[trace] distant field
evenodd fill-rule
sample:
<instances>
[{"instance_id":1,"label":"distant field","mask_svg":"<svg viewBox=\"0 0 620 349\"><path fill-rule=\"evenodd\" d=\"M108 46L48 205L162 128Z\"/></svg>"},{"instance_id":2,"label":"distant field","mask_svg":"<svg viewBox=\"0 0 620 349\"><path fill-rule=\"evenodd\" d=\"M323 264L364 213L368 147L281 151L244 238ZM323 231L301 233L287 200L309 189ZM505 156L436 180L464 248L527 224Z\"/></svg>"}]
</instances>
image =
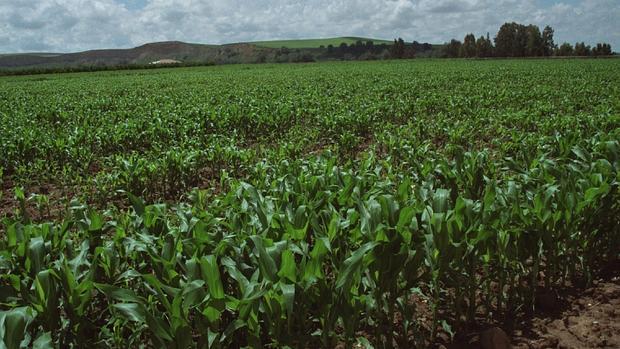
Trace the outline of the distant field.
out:
<instances>
[{"instance_id":1,"label":"distant field","mask_svg":"<svg viewBox=\"0 0 620 349\"><path fill-rule=\"evenodd\" d=\"M339 37L335 38L315 39L285 40L263 41L250 42L260 47L275 48L287 47L292 49L299 48L319 48L321 45L326 47L329 45L338 46L343 42L349 45L355 43L359 40L365 42L369 40L376 44L383 44L381 43L389 44L393 41L386 40L355 37Z\"/></svg>"},{"instance_id":2,"label":"distant field","mask_svg":"<svg viewBox=\"0 0 620 349\"><path fill-rule=\"evenodd\" d=\"M0 332L1 348L334 348L387 348L450 348L451 337L468 339L469 331L508 319L523 333L530 324L524 316L532 311L569 285L587 284L606 263L620 254L620 60L433 60L415 60L242 65L8 77L0 77Z\"/></svg>"}]
</instances>

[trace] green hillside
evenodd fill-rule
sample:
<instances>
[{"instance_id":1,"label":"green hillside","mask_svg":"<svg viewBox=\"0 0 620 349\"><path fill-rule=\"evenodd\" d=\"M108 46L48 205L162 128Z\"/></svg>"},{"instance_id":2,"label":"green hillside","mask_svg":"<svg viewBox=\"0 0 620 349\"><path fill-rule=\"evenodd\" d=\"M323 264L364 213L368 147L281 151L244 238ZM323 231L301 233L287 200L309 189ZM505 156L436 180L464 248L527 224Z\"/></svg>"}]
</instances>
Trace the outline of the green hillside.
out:
<instances>
[{"instance_id":1,"label":"green hillside","mask_svg":"<svg viewBox=\"0 0 620 349\"><path fill-rule=\"evenodd\" d=\"M261 41L252 42L250 43L260 47L273 48L278 48L285 47L293 49L302 48L318 48L321 46L326 46L330 45L337 46L344 42L348 44L354 43L360 40L365 42L369 40L373 41L376 44L380 44L384 43L389 44L393 42L389 40L376 39L357 37L337 37L335 38L309 39L289 40L283 40Z\"/></svg>"}]
</instances>

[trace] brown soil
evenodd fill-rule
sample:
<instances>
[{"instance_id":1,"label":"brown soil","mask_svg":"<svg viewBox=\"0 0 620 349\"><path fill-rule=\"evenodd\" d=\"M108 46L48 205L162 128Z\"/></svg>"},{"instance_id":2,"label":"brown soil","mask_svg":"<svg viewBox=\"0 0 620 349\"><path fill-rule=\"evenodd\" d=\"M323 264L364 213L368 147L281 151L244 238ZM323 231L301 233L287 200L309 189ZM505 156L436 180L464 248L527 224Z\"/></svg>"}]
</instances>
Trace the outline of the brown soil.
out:
<instances>
[{"instance_id":1,"label":"brown soil","mask_svg":"<svg viewBox=\"0 0 620 349\"><path fill-rule=\"evenodd\" d=\"M68 207L69 202L75 195L75 191L71 188L59 186L49 183L50 184L30 185L24 188L24 192L26 199L26 209L31 220L37 222L56 219L61 220ZM15 183L9 179L4 179L0 188L0 220L4 217L14 217L17 211L19 211L20 205L19 201L15 197ZM48 202L38 206L32 196L34 194L43 195L48 198Z\"/></svg>"},{"instance_id":2,"label":"brown soil","mask_svg":"<svg viewBox=\"0 0 620 349\"><path fill-rule=\"evenodd\" d=\"M506 331L508 340L514 349L533 349L554 348L571 349L604 348L620 348L620 259L603 267L598 277L591 287L587 288L569 286L553 293L539 293L536 312L531 315L522 314L514 316L512 328L497 323L485 325L481 323L477 324L478 330L449 344L445 342L435 344L439 348L469 349L480 348L508 348L504 346L489 346L481 345L481 339L485 332L494 332L499 327Z\"/></svg>"},{"instance_id":3,"label":"brown soil","mask_svg":"<svg viewBox=\"0 0 620 349\"><path fill-rule=\"evenodd\" d=\"M617 276L607 281L602 280L592 287L584 291L580 294L572 295L567 298L568 306L562 311L558 317L537 317L532 319L529 331L516 331L513 340L514 348L567 348L620 348L620 278Z\"/></svg>"}]
</instances>

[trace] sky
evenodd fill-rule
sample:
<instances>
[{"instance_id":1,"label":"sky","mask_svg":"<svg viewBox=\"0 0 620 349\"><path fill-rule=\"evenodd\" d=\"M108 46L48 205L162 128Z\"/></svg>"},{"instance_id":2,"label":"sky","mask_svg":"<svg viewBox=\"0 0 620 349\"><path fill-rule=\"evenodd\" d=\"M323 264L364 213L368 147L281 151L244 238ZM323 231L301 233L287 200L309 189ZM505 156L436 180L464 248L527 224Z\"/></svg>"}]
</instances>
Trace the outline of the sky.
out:
<instances>
[{"instance_id":1,"label":"sky","mask_svg":"<svg viewBox=\"0 0 620 349\"><path fill-rule=\"evenodd\" d=\"M260 40L357 36L385 39L401 37L407 41L442 43L454 38L462 40L465 34L486 35L487 31L493 37L503 22L514 21L525 24L550 25L555 29L555 43L584 41L590 45L607 41L615 51L620 51L620 0L338 0L90 0L0 0L0 53L19 52L72 52L100 48L130 48L150 42L176 40L188 42L217 44Z\"/></svg>"}]
</instances>

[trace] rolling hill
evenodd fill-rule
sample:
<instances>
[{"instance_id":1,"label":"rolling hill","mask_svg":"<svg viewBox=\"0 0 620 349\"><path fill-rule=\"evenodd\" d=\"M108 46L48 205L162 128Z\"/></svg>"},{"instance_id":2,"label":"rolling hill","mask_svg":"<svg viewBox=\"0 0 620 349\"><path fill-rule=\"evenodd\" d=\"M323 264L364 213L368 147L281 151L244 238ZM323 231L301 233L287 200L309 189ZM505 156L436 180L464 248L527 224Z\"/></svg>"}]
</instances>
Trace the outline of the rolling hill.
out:
<instances>
[{"instance_id":1,"label":"rolling hill","mask_svg":"<svg viewBox=\"0 0 620 349\"><path fill-rule=\"evenodd\" d=\"M338 37L334 38L262 41L216 45L189 43L177 41L158 42L127 49L103 49L72 53L38 53L0 54L0 72L62 70L68 68L89 70L105 67L143 66L156 61L167 60L179 61L185 64L210 64L284 62L305 62L323 60L379 59L385 56L387 48L378 45L391 43L393 41L358 37ZM375 48L352 48L338 49L342 43L351 45L359 41L365 42L372 41ZM333 45L337 50L320 49Z\"/></svg>"},{"instance_id":2,"label":"rolling hill","mask_svg":"<svg viewBox=\"0 0 620 349\"><path fill-rule=\"evenodd\" d=\"M8 54L0 56L0 68L43 67L56 67L82 65L102 65L106 66L117 65L140 65L164 59L170 59L185 62L219 62L235 56L239 62L252 62L256 53L265 50L252 45L246 44L214 45L194 44L175 41L167 42L151 43L129 49L123 49L93 50L75 53L59 54L55 55L47 54Z\"/></svg>"}]
</instances>

